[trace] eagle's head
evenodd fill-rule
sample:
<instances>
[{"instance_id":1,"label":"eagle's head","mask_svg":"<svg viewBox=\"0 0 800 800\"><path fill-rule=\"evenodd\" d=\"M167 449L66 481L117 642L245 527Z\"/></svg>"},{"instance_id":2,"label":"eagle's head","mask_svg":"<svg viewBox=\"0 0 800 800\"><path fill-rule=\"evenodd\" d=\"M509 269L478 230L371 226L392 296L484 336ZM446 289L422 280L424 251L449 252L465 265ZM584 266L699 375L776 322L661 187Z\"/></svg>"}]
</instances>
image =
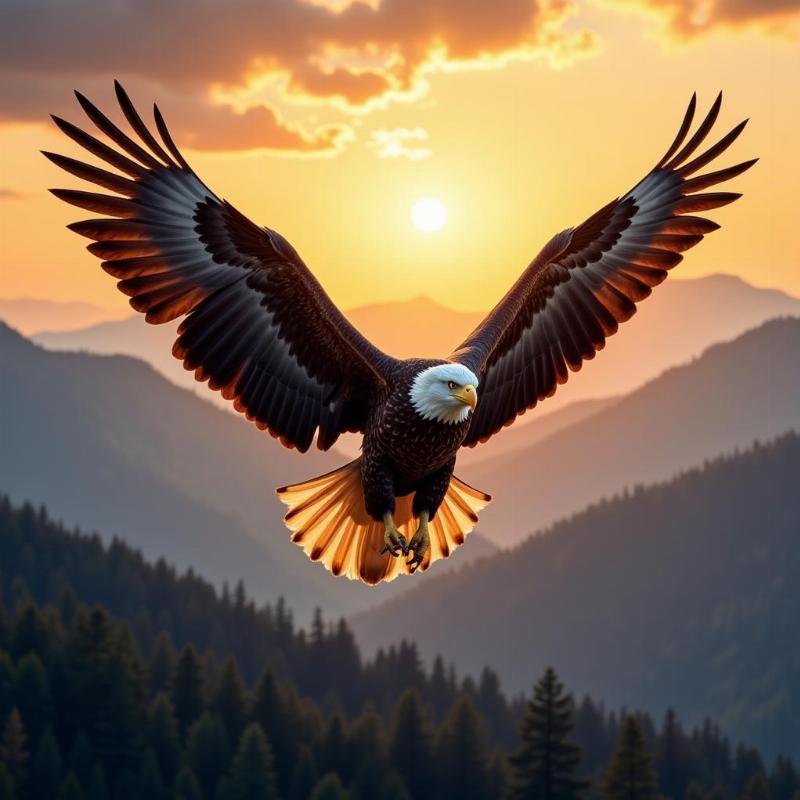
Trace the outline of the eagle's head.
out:
<instances>
[{"instance_id":1,"label":"eagle's head","mask_svg":"<svg viewBox=\"0 0 800 800\"><path fill-rule=\"evenodd\" d=\"M452 424L463 422L476 407L478 379L472 371L462 365L454 363L445 363L426 368L415 375L410 392L411 403L416 411L422 418Z\"/></svg>"}]
</instances>

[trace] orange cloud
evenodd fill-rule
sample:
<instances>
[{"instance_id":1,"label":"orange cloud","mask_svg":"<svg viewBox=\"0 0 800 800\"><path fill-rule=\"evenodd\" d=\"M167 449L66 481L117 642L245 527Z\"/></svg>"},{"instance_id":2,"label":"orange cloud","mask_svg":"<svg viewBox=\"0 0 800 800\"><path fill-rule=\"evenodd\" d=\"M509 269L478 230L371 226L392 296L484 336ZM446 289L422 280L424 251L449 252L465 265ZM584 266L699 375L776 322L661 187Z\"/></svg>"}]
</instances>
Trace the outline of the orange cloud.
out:
<instances>
[{"instance_id":1,"label":"orange cloud","mask_svg":"<svg viewBox=\"0 0 800 800\"><path fill-rule=\"evenodd\" d=\"M153 83L134 80L127 83L127 87L143 110L155 99L169 122L172 131L185 147L210 152L266 149L288 154L309 155L333 155L353 138L352 128L343 124L334 124L317 127L310 131L285 121L280 113L270 105L263 104L239 111L213 102L205 91L191 92L175 92ZM49 78L22 76L0 76L0 123L48 122L50 112L71 120L80 114L72 90L78 88L107 110L116 108L110 78L75 79L60 77Z\"/></svg>"},{"instance_id":2,"label":"orange cloud","mask_svg":"<svg viewBox=\"0 0 800 800\"><path fill-rule=\"evenodd\" d=\"M268 100L251 95L270 85L288 101L325 103L349 111L367 111L388 101L419 96L427 87L423 73L453 66L499 64L510 58L554 57L563 60L587 53L587 34L566 33L562 26L574 7L569 0L395 0L326 3L303 0L230 0L223 2L172 0L168 3L143 3L138 0L36 0L4 0L4 24L0 30L0 99L7 119L40 118L48 110L43 101L65 85L118 77L130 85L138 82L159 88L156 97L166 94L208 125L194 125L191 140L198 149L267 147L302 152L327 152L340 146L346 137L345 126L308 131L287 125ZM242 116L212 106L209 88L218 100L236 96L251 108Z\"/></svg>"},{"instance_id":3,"label":"orange cloud","mask_svg":"<svg viewBox=\"0 0 800 800\"><path fill-rule=\"evenodd\" d=\"M800 30L800 2L796 0L602 0L605 5L640 10L656 17L669 35L682 39L686 39L717 30L757 29L772 34L797 34Z\"/></svg>"}]
</instances>

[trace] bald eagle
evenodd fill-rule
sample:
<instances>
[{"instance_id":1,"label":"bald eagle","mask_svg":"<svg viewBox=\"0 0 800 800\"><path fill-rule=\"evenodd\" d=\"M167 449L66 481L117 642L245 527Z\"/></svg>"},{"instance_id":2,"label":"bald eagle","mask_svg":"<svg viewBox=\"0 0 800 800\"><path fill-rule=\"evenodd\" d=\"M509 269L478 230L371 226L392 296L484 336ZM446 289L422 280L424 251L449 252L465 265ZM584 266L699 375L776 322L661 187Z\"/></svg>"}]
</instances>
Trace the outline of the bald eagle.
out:
<instances>
[{"instance_id":1,"label":"bald eagle","mask_svg":"<svg viewBox=\"0 0 800 800\"><path fill-rule=\"evenodd\" d=\"M78 92L80 106L110 144L55 116L56 126L115 172L50 152L43 154L62 169L114 194L54 188L57 198L104 217L72 223L69 228L93 241L87 247L147 321L158 325L183 316L172 353L250 420L289 447L305 452L315 440L318 448L327 451L344 431L363 434L361 457L328 474L276 491L289 508L285 520L295 542L333 573L372 584L426 568L461 545L491 497L461 481L453 475L458 449L484 442L557 389L603 346L691 247L720 226L693 213L728 205L740 194L706 190L747 170L756 160L697 175L739 136L747 120L696 156L718 117L721 94L690 137L697 98L693 96L672 145L642 181L579 224L552 237L508 292L468 338L446 358L398 360L380 351L357 331L333 303L290 243L276 231L255 224L203 184L176 146L156 105L153 116L160 141L143 121L119 82L115 82L117 99L133 135L125 132Z\"/></svg>"}]
</instances>

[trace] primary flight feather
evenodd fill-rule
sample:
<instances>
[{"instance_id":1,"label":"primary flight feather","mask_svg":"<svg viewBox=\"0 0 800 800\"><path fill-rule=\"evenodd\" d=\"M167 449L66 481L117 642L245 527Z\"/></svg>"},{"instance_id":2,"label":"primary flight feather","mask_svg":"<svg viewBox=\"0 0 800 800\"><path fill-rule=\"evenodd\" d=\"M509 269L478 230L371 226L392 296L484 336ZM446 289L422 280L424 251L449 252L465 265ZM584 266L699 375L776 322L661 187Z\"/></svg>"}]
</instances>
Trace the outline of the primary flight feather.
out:
<instances>
[{"instance_id":1,"label":"primary flight feather","mask_svg":"<svg viewBox=\"0 0 800 800\"><path fill-rule=\"evenodd\" d=\"M331 473L277 491L289 508L285 520L295 542L334 573L373 584L426 568L461 545L491 497L458 480L453 474L458 448L483 442L553 392L601 348L690 248L719 225L694 214L731 203L740 194L706 190L747 170L756 159L713 172L698 173L731 145L745 127L743 122L697 156L720 112L721 94L690 138L696 102L693 96L676 137L666 154L635 187L579 224L554 236L475 331L446 358L397 360L372 345L344 318L285 237L255 224L211 191L195 174L175 144L157 107L153 113L160 142L144 122L118 82L116 96L135 138L128 135L79 92L77 101L110 145L57 116L52 119L65 134L116 171L52 153L44 154L61 168L114 194L54 188L57 198L103 216L68 226L93 241L88 247L147 321L158 324L183 316L172 353L262 429L302 453L315 441L325 451L346 431L363 433L362 457Z\"/></svg>"}]
</instances>

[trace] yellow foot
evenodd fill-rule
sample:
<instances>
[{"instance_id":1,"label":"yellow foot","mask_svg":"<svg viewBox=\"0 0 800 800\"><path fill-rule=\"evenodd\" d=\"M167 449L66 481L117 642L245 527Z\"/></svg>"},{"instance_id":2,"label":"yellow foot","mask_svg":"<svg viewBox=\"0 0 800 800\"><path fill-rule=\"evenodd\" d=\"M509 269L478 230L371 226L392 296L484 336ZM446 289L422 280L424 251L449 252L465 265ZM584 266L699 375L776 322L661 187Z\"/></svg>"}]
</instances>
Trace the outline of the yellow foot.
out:
<instances>
[{"instance_id":1,"label":"yellow foot","mask_svg":"<svg viewBox=\"0 0 800 800\"><path fill-rule=\"evenodd\" d=\"M407 551L413 551L414 555L406 564L411 568L412 574L421 565L430 546L430 539L428 529L428 512L422 512L420 516L420 521L418 529L412 539L408 544Z\"/></svg>"},{"instance_id":2,"label":"yellow foot","mask_svg":"<svg viewBox=\"0 0 800 800\"><path fill-rule=\"evenodd\" d=\"M402 533L396 527L393 520L392 514L387 512L384 516L385 531L384 540L384 547L381 551L381 554L388 552L395 557L408 554L409 545Z\"/></svg>"}]
</instances>

